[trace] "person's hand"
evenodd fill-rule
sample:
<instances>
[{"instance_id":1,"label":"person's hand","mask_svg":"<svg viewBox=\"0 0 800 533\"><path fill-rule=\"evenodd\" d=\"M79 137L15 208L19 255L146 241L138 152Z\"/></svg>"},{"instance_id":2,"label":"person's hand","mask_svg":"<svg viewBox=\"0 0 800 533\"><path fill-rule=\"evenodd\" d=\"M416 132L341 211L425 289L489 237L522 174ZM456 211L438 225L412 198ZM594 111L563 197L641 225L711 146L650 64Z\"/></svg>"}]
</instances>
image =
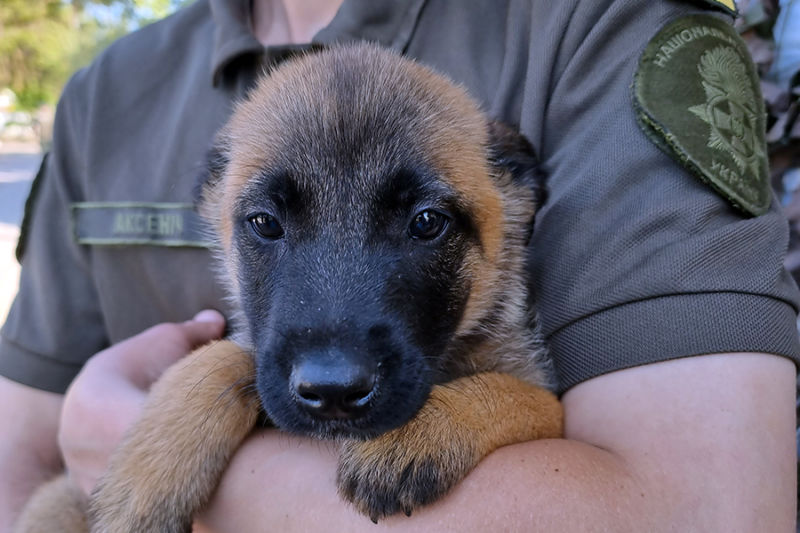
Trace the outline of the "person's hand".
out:
<instances>
[{"instance_id":1,"label":"person's hand","mask_svg":"<svg viewBox=\"0 0 800 533\"><path fill-rule=\"evenodd\" d=\"M191 320L181 323L165 323L154 326L93 356L86 364L67 391L62 409L58 439L68 474L74 483L89 494L104 471L110 456L127 430L137 419L150 387L168 367L197 347L220 337L223 333L225 322L221 314L215 311L207 310L201 312Z\"/></svg>"}]
</instances>

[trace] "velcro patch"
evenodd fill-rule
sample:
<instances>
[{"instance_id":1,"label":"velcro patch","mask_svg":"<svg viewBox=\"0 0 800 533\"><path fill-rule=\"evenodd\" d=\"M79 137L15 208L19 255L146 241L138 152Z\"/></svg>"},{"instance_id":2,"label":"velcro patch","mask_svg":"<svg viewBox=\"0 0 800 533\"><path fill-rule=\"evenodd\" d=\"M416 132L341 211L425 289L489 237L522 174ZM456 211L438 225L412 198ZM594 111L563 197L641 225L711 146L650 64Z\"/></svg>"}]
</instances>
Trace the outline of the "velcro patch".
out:
<instances>
[{"instance_id":1,"label":"velcro patch","mask_svg":"<svg viewBox=\"0 0 800 533\"><path fill-rule=\"evenodd\" d=\"M768 211L771 200L765 141L765 113L757 74L744 43L730 25L710 15L693 15L669 23L651 40L640 60L634 87L637 116L641 126L651 139L744 213L754 217Z\"/></svg>"},{"instance_id":2,"label":"velcro patch","mask_svg":"<svg viewBox=\"0 0 800 533\"><path fill-rule=\"evenodd\" d=\"M180 247L209 247L211 243L204 230L203 221L190 204L176 203L89 202L88 202L71 204L75 238L78 244L100 246L119 246L142 245Z\"/></svg>"}]
</instances>

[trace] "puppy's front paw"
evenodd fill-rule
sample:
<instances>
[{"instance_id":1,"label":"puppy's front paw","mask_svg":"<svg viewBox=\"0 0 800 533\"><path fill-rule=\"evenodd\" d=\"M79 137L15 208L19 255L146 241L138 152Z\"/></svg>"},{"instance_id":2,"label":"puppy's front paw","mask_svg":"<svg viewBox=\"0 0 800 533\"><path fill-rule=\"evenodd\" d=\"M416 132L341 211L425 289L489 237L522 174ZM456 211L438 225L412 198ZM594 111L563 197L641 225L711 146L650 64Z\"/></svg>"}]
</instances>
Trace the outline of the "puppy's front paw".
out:
<instances>
[{"instance_id":1,"label":"puppy's front paw","mask_svg":"<svg viewBox=\"0 0 800 533\"><path fill-rule=\"evenodd\" d=\"M118 501L113 502L102 499L95 499L90 513L92 533L126 533L135 531L169 533L189 533L193 530L191 517L176 517L176 510L171 508L167 505L148 502L144 506L134 501Z\"/></svg>"},{"instance_id":2,"label":"puppy's front paw","mask_svg":"<svg viewBox=\"0 0 800 533\"><path fill-rule=\"evenodd\" d=\"M373 522L401 511L410 516L412 511L441 497L457 483L481 460L466 434L447 420L440 420L438 424L431 423L430 409L427 405L417 417L406 425L368 441L346 441L340 455L337 476L338 489L342 497L352 502L360 512L370 517Z\"/></svg>"},{"instance_id":3,"label":"puppy's front paw","mask_svg":"<svg viewBox=\"0 0 800 533\"><path fill-rule=\"evenodd\" d=\"M466 476L482 458L501 446L542 438L559 438L563 430L563 416L561 406L554 394L542 388L533 386L508 375L497 373L484 373L458 379L447 384L434 387L427 402L410 422L373 440L345 442L339 460L337 484L341 495L374 521L400 511L410 514L414 509L438 499Z\"/></svg>"}]
</instances>

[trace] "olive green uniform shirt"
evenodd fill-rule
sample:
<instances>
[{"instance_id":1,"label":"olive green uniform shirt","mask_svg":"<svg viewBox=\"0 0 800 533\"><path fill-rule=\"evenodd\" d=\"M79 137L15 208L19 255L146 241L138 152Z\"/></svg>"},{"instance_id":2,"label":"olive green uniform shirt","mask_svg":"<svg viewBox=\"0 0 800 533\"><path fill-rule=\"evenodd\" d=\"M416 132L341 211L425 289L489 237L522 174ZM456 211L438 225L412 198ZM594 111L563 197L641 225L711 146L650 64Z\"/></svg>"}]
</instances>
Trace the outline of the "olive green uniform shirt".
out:
<instances>
[{"instance_id":1,"label":"olive green uniform shirt","mask_svg":"<svg viewBox=\"0 0 800 533\"><path fill-rule=\"evenodd\" d=\"M539 313L556 365L561 391L589 378L627 367L699 354L738 351L768 352L797 360L800 353L795 326L798 291L782 265L788 228L774 201L767 214L748 218L655 145L637 124L631 89L640 56L662 26L689 13L706 13L729 21L729 16L701 2L670 0L400 0L396 1L346 0L333 22L314 37L319 45L367 38L433 66L467 88L491 116L519 125L535 146L548 173L549 200L539 214L531 247L530 280L538 295ZM14 380L61 393L93 353L162 321L183 321L205 307L225 308L207 250L168 242L106 244L90 237L106 235L116 226L112 214L167 203L167 213L183 216L180 205L191 204L198 171L214 134L259 71L282 54L278 48L264 50L250 33L249 0L201 0L178 13L120 40L68 83L57 112L53 148L43 167L25 229L21 289L1 334L0 373ZM89 222L83 245L76 240L77 203L112 203L108 217ZM152 211L128 219L129 226L159 226Z\"/></svg>"}]
</instances>

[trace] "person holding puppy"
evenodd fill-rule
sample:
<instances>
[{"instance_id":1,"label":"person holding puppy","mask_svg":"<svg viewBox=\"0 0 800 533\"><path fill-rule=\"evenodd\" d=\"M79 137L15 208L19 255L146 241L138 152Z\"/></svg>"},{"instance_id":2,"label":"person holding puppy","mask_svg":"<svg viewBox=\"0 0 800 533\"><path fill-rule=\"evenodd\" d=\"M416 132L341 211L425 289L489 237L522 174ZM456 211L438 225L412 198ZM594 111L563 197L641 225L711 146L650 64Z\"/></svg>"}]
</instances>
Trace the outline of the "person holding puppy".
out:
<instances>
[{"instance_id":1,"label":"person holding puppy","mask_svg":"<svg viewBox=\"0 0 800 533\"><path fill-rule=\"evenodd\" d=\"M391 517L377 527L414 530L725 530L788 531L794 523L794 398L797 292L781 266L786 226L768 192L756 109L741 96L758 94L728 23L732 1L659 1L644 7L632 0L476 3L467 8L444 1L386 2L198 2L173 17L122 40L69 83L59 109L54 150L46 160L25 230L22 285L0 343L0 416L10 430L2 440L0 502L11 502L21 486L37 484L59 467L58 440L72 478L88 493L101 473L109 453L136 415L149 387L166 367L196 346L223 334L223 317L200 309L224 307L187 207L191 201L195 169L217 128L260 70L297 52L295 44L371 40L421 60L463 84L491 115L519 125L537 149L549 176L550 199L537 217L531 271L544 328L554 357L566 416L566 439L512 445L489 456L448 497L410 517ZM197 520L197 531L258 530L259 523L283 531L374 530L375 526L339 500L333 482L334 456L327 446L264 429L251 436L234 459L209 510ZM693 124L700 138L681 138L683 124ZM686 90L669 89L676 78Z\"/></svg>"}]
</instances>

